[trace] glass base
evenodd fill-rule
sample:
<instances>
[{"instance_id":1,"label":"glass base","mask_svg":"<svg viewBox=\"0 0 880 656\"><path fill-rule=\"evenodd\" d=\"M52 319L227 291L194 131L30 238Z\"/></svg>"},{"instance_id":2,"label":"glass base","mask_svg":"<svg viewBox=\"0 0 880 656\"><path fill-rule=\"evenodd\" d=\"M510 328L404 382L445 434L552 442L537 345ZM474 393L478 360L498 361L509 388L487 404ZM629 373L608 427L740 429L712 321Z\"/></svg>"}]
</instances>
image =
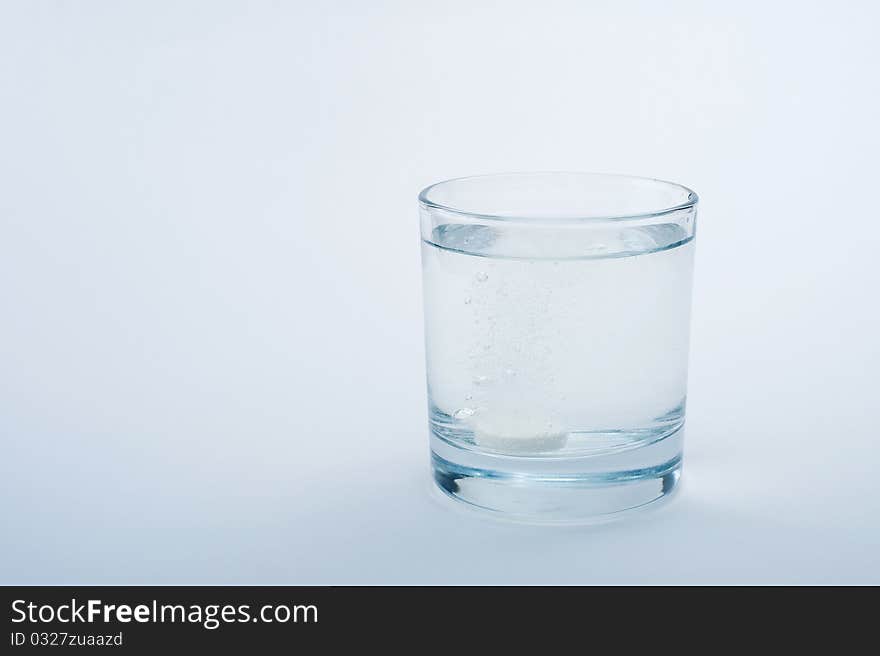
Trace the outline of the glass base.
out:
<instances>
[{"instance_id":1,"label":"glass base","mask_svg":"<svg viewBox=\"0 0 880 656\"><path fill-rule=\"evenodd\" d=\"M525 457L485 453L459 447L432 433L431 438L433 477L440 490L448 496L473 508L488 512L500 518L536 523L567 524L597 523L619 518L638 510L656 506L671 495L677 487L682 465L683 427L678 427L673 432L635 448L597 453L582 457Z\"/></svg>"}]
</instances>

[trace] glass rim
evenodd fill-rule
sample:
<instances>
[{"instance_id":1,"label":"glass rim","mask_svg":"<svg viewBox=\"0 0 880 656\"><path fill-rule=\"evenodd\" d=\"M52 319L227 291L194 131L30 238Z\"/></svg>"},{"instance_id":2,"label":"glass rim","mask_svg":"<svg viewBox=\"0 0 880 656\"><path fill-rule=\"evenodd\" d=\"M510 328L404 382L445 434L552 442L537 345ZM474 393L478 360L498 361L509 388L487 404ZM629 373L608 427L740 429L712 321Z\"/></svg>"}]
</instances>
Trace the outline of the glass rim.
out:
<instances>
[{"instance_id":1,"label":"glass rim","mask_svg":"<svg viewBox=\"0 0 880 656\"><path fill-rule=\"evenodd\" d=\"M497 221L511 223L546 223L549 219L537 215L527 216L505 213L485 213L466 210L429 199L431 192L442 186L460 182L497 178L525 176L578 176L657 183L684 192L687 198L685 202L637 213L601 214L551 218L552 223L585 223L611 221L647 220L694 208L698 205L699 197L693 190L681 184L662 179L625 174L582 171L516 171L474 175L451 178L434 183L422 189L418 196L419 205L428 210L437 210L484 221Z\"/></svg>"}]
</instances>

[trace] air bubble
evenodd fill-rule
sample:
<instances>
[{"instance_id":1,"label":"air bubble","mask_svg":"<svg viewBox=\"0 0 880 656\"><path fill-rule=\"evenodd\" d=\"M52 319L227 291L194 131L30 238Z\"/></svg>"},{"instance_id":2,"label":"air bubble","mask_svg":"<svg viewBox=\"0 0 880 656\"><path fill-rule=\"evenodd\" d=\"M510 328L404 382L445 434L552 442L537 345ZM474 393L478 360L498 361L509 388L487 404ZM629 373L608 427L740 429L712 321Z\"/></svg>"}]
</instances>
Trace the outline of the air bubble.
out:
<instances>
[{"instance_id":1,"label":"air bubble","mask_svg":"<svg viewBox=\"0 0 880 656\"><path fill-rule=\"evenodd\" d=\"M476 281L482 283L482 282L486 282L488 279L488 274L482 271L479 271L475 276Z\"/></svg>"},{"instance_id":2,"label":"air bubble","mask_svg":"<svg viewBox=\"0 0 880 656\"><path fill-rule=\"evenodd\" d=\"M453 413L453 417L460 420L469 418L475 414L475 410L469 407L465 407L457 410Z\"/></svg>"}]
</instances>

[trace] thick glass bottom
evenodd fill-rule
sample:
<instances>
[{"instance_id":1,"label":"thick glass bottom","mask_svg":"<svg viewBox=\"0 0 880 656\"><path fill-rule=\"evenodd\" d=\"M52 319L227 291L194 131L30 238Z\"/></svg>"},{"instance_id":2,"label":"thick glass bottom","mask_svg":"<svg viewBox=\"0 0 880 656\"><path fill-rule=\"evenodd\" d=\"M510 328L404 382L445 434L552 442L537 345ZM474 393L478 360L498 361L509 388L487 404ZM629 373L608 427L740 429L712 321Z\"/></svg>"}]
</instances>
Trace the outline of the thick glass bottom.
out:
<instances>
[{"instance_id":1,"label":"thick glass bottom","mask_svg":"<svg viewBox=\"0 0 880 656\"><path fill-rule=\"evenodd\" d=\"M580 457L527 457L485 453L461 448L433 432L431 436L433 474L435 483L444 494L469 506L505 519L538 523L574 524L602 522L625 516L637 510L656 507L676 489L682 466L683 426L666 435L646 441L644 446L631 445L625 450L613 449Z\"/></svg>"}]
</instances>

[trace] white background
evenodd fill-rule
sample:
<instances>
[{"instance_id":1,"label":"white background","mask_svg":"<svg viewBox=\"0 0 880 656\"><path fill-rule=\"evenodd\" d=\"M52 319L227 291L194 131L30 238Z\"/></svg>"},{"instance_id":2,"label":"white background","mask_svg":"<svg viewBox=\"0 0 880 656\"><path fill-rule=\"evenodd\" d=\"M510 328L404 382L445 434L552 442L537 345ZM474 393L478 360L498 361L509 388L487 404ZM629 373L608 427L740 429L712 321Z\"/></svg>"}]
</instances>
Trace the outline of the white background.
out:
<instances>
[{"instance_id":1,"label":"white background","mask_svg":"<svg viewBox=\"0 0 880 656\"><path fill-rule=\"evenodd\" d=\"M467 2L4 2L0 14L0 575L2 583L297 583L880 582L880 438L877 427L880 357L878 170L880 87L876 2ZM641 520L589 528L541 528L493 522L451 509L429 493L416 194L433 180L508 170L587 170L638 174L680 181L701 194L684 489L675 503Z\"/></svg>"}]
</instances>

